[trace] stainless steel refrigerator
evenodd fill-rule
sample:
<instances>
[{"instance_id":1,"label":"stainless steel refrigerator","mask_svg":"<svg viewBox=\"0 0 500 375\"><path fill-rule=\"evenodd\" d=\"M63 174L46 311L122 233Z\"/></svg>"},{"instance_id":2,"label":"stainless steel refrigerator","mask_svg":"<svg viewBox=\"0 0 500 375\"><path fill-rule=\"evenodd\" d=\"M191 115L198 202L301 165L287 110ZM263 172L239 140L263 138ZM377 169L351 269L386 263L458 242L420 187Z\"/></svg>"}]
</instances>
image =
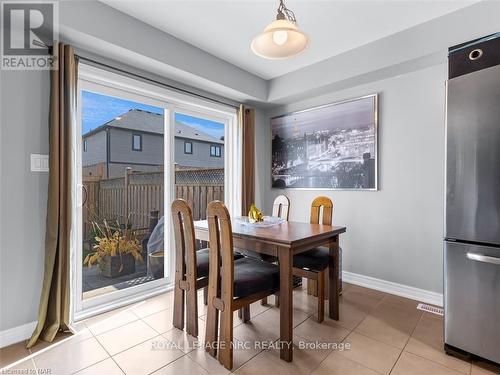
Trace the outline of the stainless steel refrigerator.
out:
<instances>
[{"instance_id":1,"label":"stainless steel refrigerator","mask_svg":"<svg viewBox=\"0 0 500 375\"><path fill-rule=\"evenodd\" d=\"M450 48L449 55L449 78L447 85L446 166L446 199L444 254L445 350L451 354L475 355L500 364L500 64L500 33Z\"/></svg>"}]
</instances>

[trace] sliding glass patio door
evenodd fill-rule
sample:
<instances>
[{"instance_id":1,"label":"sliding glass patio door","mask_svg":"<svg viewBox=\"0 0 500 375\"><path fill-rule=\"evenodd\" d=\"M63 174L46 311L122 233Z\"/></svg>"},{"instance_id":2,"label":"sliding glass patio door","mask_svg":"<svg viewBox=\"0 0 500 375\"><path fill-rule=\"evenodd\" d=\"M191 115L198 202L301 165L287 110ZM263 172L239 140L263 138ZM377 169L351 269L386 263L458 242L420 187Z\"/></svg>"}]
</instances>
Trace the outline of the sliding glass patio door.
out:
<instances>
[{"instance_id":1,"label":"sliding glass patio door","mask_svg":"<svg viewBox=\"0 0 500 375\"><path fill-rule=\"evenodd\" d=\"M79 76L78 124L74 139L75 170L74 179L75 213L73 223L72 250L72 300L74 321L167 291L173 283L174 248L169 211L171 201L176 198L186 199L192 208L195 220L205 219L207 204L212 200L223 200L230 208L237 207L238 193L235 183L239 178L237 135L235 113L187 96L169 92L162 88L143 81L109 72L81 64ZM229 138L234 140L225 147Z\"/></svg>"},{"instance_id":2,"label":"sliding glass patio door","mask_svg":"<svg viewBox=\"0 0 500 375\"><path fill-rule=\"evenodd\" d=\"M164 251L164 244L169 242L169 232L163 230L163 219L169 198L172 194L168 180L170 175L169 146L170 103L141 94L130 88L126 89L117 85L106 85L91 77L87 79L84 72L80 77L80 95L79 99L80 123L75 147L76 169L78 235L75 244L75 266L74 311L75 319L113 308L154 292L164 290L169 283L171 258ZM150 251L154 242L156 251Z\"/></svg>"},{"instance_id":3,"label":"sliding glass patio door","mask_svg":"<svg viewBox=\"0 0 500 375\"><path fill-rule=\"evenodd\" d=\"M175 150L174 160L175 166L175 197L186 200L191 208L194 220L205 220L208 203L214 200L225 201L225 155L224 151L225 139L225 126L223 122L205 114L196 113L185 111L177 111L174 116L175 122L174 126Z\"/></svg>"}]
</instances>

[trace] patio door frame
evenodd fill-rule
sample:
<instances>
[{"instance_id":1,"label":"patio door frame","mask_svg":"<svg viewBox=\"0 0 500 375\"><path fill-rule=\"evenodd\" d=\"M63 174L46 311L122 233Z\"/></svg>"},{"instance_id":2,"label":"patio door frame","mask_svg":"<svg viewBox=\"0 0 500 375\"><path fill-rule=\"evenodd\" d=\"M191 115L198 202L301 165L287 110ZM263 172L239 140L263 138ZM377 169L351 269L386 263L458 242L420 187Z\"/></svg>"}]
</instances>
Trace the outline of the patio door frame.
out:
<instances>
[{"instance_id":1,"label":"patio door frame","mask_svg":"<svg viewBox=\"0 0 500 375\"><path fill-rule=\"evenodd\" d=\"M137 302L167 291L173 289L175 259L173 251L165 251L164 266L164 278L83 300L82 285L82 170L82 139L81 116L82 91L89 91L164 108L164 206L165 234L164 243L173 249L174 244L169 206L175 195L175 135L173 129L175 122L175 113L181 113L223 123L225 131L224 146L225 150L224 165L225 171L224 192L226 204L233 215L240 215L241 197L241 130L237 125L237 109L176 91L171 89L90 65L79 63L77 116L76 127L73 132L73 187L72 192L73 210L71 244L71 322L75 322L100 313Z\"/></svg>"}]
</instances>

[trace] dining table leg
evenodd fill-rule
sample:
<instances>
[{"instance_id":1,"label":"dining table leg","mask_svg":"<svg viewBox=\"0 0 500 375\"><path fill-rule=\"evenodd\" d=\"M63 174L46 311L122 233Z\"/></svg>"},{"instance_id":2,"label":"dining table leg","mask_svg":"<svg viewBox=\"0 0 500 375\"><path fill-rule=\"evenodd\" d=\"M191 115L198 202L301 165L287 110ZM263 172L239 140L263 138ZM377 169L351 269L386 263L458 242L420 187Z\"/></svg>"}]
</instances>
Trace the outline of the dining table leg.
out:
<instances>
[{"instance_id":1,"label":"dining table leg","mask_svg":"<svg viewBox=\"0 0 500 375\"><path fill-rule=\"evenodd\" d=\"M329 317L334 320L339 320L339 288L340 290L339 281L339 235L333 237L329 243L329 265L328 278L329 286L328 290L329 296Z\"/></svg>"},{"instance_id":2,"label":"dining table leg","mask_svg":"<svg viewBox=\"0 0 500 375\"><path fill-rule=\"evenodd\" d=\"M279 297L280 303L280 341L281 345L280 352L280 358L288 362L291 362L293 358L293 294L293 272L292 265L293 255L291 249L283 247L279 249L280 287Z\"/></svg>"}]
</instances>

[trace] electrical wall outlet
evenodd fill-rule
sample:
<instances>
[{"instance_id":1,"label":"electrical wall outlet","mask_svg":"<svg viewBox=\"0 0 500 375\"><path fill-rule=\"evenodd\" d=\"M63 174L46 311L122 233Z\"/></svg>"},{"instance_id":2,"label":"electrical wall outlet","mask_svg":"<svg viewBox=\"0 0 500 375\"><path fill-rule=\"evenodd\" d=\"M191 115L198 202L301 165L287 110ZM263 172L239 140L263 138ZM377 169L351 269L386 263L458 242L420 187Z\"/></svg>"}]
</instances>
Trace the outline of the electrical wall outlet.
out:
<instances>
[{"instance_id":1,"label":"electrical wall outlet","mask_svg":"<svg viewBox=\"0 0 500 375\"><path fill-rule=\"evenodd\" d=\"M49 155L37 154L31 154L31 171L34 172L48 172L49 170Z\"/></svg>"}]
</instances>

